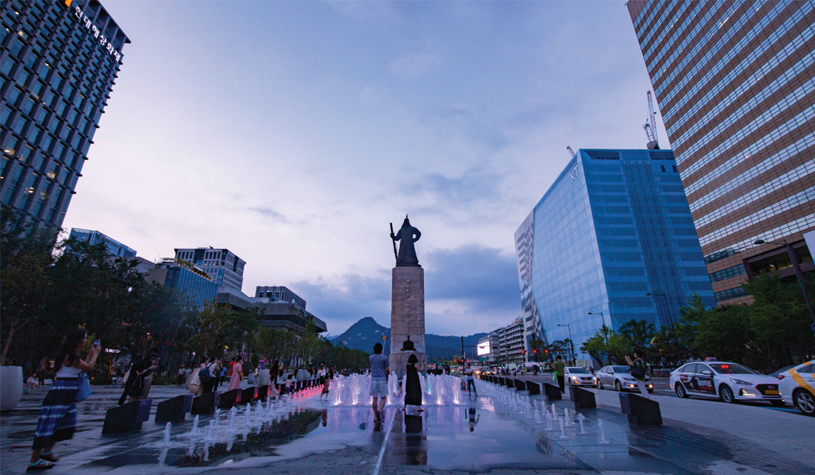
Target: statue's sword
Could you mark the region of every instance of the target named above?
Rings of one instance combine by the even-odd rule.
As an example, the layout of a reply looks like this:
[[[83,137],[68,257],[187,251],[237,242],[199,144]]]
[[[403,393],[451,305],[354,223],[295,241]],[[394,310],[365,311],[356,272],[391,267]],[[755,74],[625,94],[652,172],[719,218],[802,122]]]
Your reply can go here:
[[[392,242],[393,246],[394,254],[397,264],[398,262],[398,256],[395,241],[392,237]],[[392,223],[390,223],[391,236],[394,236],[394,232]]]

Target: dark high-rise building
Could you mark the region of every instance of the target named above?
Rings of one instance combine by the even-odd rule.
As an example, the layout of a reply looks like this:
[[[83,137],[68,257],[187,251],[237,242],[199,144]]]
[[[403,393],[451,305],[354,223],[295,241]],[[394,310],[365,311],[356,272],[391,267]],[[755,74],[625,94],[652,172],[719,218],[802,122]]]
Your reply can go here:
[[[578,359],[588,359],[578,349],[604,324],[615,330],[631,320],[643,320],[657,327],[679,321],[679,310],[695,293],[708,305],[715,305],[713,293],[673,155],[670,150],[579,150],[547,191],[515,234],[524,327],[541,328],[541,333],[530,335],[548,343],[572,338]],[[527,350],[530,336],[524,333]]]
[[[627,5],[676,159],[718,305],[744,302],[748,299],[740,286],[750,273],[763,268],[774,270],[795,267],[814,269],[802,235],[815,227],[815,55],[815,2],[797,0],[775,1],[675,1],[629,0]],[[796,250],[792,259],[783,247],[784,240]]]
[[[0,32],[0,185],[0,206],[18,211],[31,220],[54,230],[61,227],[95,132],[121,64],[123,45],[130,41],[99,2],[94,0],[6,0],[0,10],[2,25]]]

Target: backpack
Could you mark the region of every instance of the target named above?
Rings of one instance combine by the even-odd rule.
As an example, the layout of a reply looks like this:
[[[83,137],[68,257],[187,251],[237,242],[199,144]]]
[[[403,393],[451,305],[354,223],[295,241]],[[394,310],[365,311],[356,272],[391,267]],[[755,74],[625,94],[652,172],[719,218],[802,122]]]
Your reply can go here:
[[[204,383],[208,382],[211,378],[212,377],[210,373],[209,368],[210,367],[206,366],[200,370],[198,374],[199,380],[203,383]]]
[[[630,374],[635,378],[640,380],[644,379],[646,372],[646,368],[644,367],[644,363],[639,360],[634,361],[634,367],[630,370]]]

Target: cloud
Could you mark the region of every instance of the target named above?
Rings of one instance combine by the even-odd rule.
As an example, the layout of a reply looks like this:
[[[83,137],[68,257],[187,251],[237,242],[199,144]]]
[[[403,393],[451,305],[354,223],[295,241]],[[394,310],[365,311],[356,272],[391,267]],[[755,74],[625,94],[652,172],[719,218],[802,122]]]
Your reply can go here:
[[[269,207],[250,207],[249,210],[260,214],[265,218],[283,222],[285,223],[289,221],[285,216],[273,209]]]
[[[332,335],[340,335],[351,325],[365,316],[371,316],[379,322],[386,326],[390,326],[390,313],[391,281],[390,276],[372,277],[366,277],[355,274],[349,274],[339,277],[333,284],[320,279],[315,282],[305,281],[293,282],[290,288],[307,301],[307,310],[328,324],[328,333]]]
[[[465,303],[469,311],[483,312],[488,311],[497,311],[507,313],[518,313],[520,305],[516,256],[495,248],[483,247],[475,245],[467,245],[451,249],[439,249],[427,253],[426,262],[425,295],[427,300],[457,301]]]
[[[472,209],[473,204],[480,201],[491,201],[498,197],[502,179],[500,174],[478,168],[470,168],[458,176],[450,176],[433,172],[425,174],[413,182],[402,186],[403,193],[407,195],[429,195],[434,206],[462,208]]]
[[[389,68],[392,73],[398,76],[408,78],[413,78],[421,76],[438,65],[439,61],[437,57],[428,53],[414,53],[402,57],[393,61],[389,64]]]
[[[427,253],[425,257],[420,256],[425,274],[426,332],[436,334],[450,334],[487,332],[508,324],[520,313],[520,304],[515,256],[493,248],[469,245],[451,249],[438,249]],[[339,335],[361,318],[369,315],[385,326],[390,326],[391,286],[390,272],[385,271],[380,276],[368,277],[352,274],[341,276],[332,284],[321,279],[315,282],[304,281],[292,283],[290,289],[307,300],[307,309],[316,316],[327,322],[330,335]]]

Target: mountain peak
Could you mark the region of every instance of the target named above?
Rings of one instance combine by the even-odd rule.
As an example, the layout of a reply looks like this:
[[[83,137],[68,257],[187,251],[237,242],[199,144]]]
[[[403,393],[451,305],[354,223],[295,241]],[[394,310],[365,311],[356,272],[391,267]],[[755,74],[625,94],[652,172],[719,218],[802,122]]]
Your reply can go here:
[[[374,344],[378,342],[385,343],[384,353],[389,354],[390,346],[389,342],[383,342],[380,338],[384,335],[390,336],[390,328],[382,326],[372,316],[366,316],[353,324],[342,334],[332,339],[335,344],[341,344],[350,348],[371,352]],[[461,353],[461,336],[440,336],[426,333],[425,338],[427,352],[431,361],[440,358],[444,358]],[[478,340],[488,334],[478,333],[470,336],[464,336],[464,345],[467,350],[468,355],[477,344]]]

